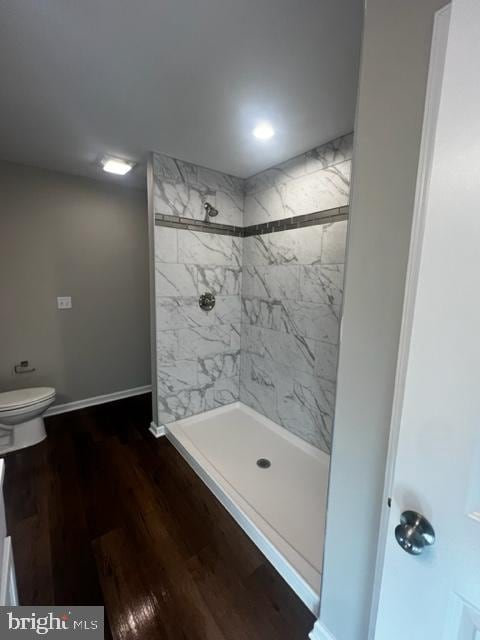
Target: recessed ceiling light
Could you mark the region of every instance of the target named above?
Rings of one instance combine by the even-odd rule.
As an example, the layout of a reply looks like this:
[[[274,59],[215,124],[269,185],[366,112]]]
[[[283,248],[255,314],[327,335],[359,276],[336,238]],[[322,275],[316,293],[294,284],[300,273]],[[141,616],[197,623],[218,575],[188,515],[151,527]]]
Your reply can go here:
[[[266,140],[272,138],[275,133],[272,125],[268,122],[262,122],[257,125],[253,131],[253,135],[257,138],[262,140]]]
[[[117,158],[113,158],[109,157],[111,158],[106,158],[102,161],[103,169],[106,172],[118,175],[124,175],[130,171],[134,167],[133,163]]]

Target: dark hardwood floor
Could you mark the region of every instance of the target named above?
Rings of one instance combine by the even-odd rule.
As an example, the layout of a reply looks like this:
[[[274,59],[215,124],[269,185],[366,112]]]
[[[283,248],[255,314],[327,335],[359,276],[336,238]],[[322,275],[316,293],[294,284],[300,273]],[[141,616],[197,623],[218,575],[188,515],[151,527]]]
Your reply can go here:
[[[117,639],[220,640],[306,640],[315,619],[165,438],[156,441],[148,432],[151,398],[146,395],[46,419],[48,438],[37,446],[6,456],[5,493],[8,532],[12,535],[20,604],[104,605],[109,624],[106,636]]]

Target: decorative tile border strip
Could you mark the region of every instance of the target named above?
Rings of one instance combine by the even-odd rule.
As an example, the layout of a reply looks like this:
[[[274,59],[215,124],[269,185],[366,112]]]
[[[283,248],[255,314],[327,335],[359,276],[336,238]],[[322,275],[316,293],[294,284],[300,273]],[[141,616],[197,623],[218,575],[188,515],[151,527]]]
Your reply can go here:
[[[298,228],[330,223],[348,219],[349,206],[335,208],[297,216],[268,222],[255,225],[251,225],[243,228],[243,236],[246,237],[256,235],[262,235],[275,232]]]
[[[339,207],[307,214],[244,227],[222,224],[214,222],[197,220],[187,218],[155,213],[155,224],[158,226],[163,226],[189,230],[200,232],[204,232],[241,237],[245,237],[257,235],[261,235],[298,228],[331,223],[348,219],[349,210],[348,206]]]
[[[187,230],[212,233],[242,237],[244,231],[243,227],[193,219],[155,213],[155,225],[160,226],[172,227]]]

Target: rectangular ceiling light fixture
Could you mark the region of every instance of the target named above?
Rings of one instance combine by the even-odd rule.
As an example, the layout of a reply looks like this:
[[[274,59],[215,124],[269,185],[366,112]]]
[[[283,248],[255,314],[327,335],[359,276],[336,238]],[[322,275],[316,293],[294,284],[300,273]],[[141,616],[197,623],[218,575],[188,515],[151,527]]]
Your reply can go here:
[[[122,159],[111,157],[102,159],[103,170],[106,172],[122,176],[126,174],[133,168],[134,164],[126,161]]]

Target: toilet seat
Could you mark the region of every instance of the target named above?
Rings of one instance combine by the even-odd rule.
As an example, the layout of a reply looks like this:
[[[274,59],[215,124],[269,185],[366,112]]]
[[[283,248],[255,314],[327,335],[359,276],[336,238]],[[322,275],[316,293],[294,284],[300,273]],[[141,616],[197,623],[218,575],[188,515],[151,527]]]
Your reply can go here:
[[[55,397],[55,389],[48,387],[38,387],[34,388],[30,388],[22,389],[0,393],[0,413],[17,409],[31,407],[35,405],[46,401]]]

